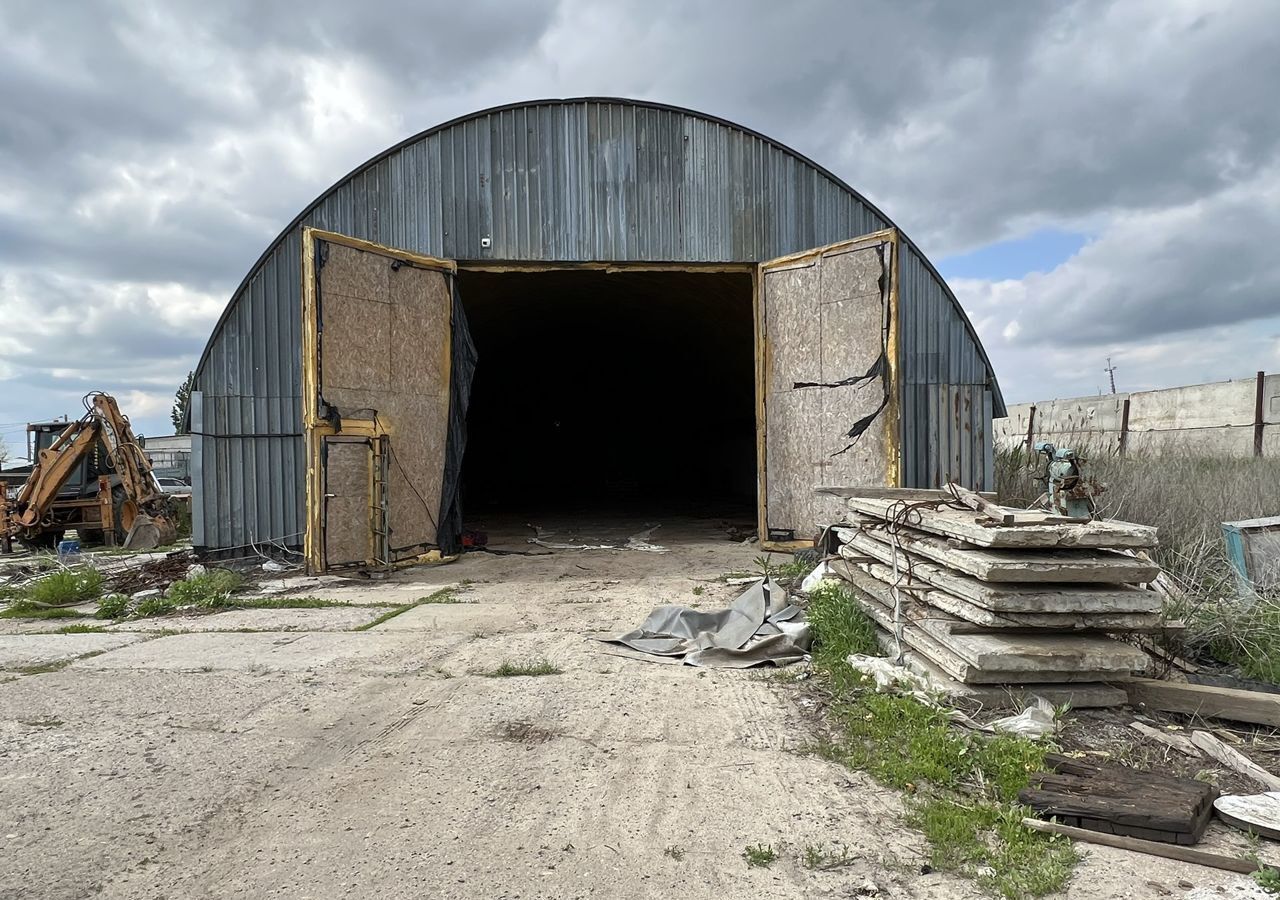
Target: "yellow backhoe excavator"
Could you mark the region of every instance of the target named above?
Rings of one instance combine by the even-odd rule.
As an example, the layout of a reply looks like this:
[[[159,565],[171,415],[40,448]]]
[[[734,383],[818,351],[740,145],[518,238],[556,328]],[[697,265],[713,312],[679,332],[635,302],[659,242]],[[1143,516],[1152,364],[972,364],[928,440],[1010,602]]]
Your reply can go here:
[[[97,391],[84,397],[85,415],[66,426],[48,447],[38,449],[31,473],[14,498],[0,490],[0,550],[8,550],[14,538],[33,548],[53,549],[68,529],[75,529],[82,539],[133,549],[148,549],[173,542],[177,535],[171,501],[160,488],[149,461],[113,397]]]

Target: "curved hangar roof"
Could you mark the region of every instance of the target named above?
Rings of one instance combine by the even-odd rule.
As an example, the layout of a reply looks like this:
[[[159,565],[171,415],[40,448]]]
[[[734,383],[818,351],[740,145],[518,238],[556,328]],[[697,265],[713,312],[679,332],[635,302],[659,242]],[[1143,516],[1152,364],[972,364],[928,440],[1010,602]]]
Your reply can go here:
[[[741,126],[686,109],[625,99],[587,98],[520,103],[473,113],[420,133],[385,151],[337,182],[299,215],[266,250],[236,289],[195,370],[193,467],[201,479],[193,531],[198,546],[234,548],[265,537],[291,542],[303,531],[305,460],[302,433],[301,234],[307,225],[430,256],[472,261],[760,262],[893,227],[888,217],[834,175],[789,148]],[[951,291],[916,246],[903,237],[899,261],[902,484],[928,486],[949,475],[979,487],[990,481],[992,469],[991,417],[1006,414],[998,385],[977,335]]]
[[[723,119],[675,106],[617,98],[584,98],[517,103],[468,114],[414,135],[364,163],[328,189],[287,226],[244,277],[215,328],[197,369],[197,385],[208,394],[277,397],[299,393],[298,359],[278,371],[258,354],[235,352],[249,329],[265,329],[299,347],[300,229],[309,225],[428,255],[466,260],[756,262],[895,226],[884,213],[832,173],[783,144]],[[905,235],[901,271],[905,384],[984,384],[991,390],[994,416],[1006,413],[999,386],[973,326],[939,273]]]

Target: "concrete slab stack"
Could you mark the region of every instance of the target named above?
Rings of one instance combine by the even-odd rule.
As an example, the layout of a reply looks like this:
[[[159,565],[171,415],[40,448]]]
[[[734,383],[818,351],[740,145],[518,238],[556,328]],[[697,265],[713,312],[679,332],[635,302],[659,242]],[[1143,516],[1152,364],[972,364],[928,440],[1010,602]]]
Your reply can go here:
[[[856,588],[855,594],[868,614],[880,627],[881,641],[890,653],[961,692],[989,701],[1027,692],[1079,706],[1117,705],[1126,701],[1124,692],[1114,685],[1148,669],[1149,656],[1135,644],[1116,636],[1165,629],[1161,595],[1146,587],[1160,572],[1142,551],[1156,546],[1156,529],[1122,522],[1071,520],[1031,511],[1000,517],[965,507],[941,492],[877,491],[841,490],[849,512],[832,530],[837,554],[831,568]]]

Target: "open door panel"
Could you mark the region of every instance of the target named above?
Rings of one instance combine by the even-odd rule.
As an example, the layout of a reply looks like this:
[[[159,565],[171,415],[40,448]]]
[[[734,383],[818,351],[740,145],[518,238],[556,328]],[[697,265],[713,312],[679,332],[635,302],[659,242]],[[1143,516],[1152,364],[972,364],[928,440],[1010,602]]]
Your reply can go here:
[[[449,431],[454,264],[331,233],[306,228],[303,235],[304,335],[304,409],[309,463],[306,555],[312,572],[354,562],[350,557],[362,534],[369,549],[359,560],[387,565],[415,557],[438,546]],[[361,451],[370,480],[363,504],[350,497],[357,450],[335,441],[340,437],[366,439]],[[335,496],[329,482],[337,476],[346,494]],[[353,471],[339,477],[332,468],[337,461]]]
[[[814,491],[822,485],[895,486],[900,483],[900,390],[897,353],[897,233],[892,229],[763,263],[757,275],[758,295],[757,312],[761,343],[760,537],[774,549],[812,541],[820,525],[834,521],[844,511],[840,500]]]

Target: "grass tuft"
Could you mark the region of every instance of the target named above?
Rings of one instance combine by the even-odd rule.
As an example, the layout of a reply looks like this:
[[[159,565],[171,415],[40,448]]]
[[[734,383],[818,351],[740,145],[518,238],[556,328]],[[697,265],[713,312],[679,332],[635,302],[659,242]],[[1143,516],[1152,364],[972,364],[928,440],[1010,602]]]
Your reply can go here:
[[[116,593],[101,597],[98,601],[98,606],[95,616],[100,619],[124,619],[128,614],[130,598],[123,594]]]
[[[107,629],[101,626],[85,624],[70,624],[57,629],[55,633],[62,634],[107,633]]]
[[[824,845],[809,845],[804,848],[801,855],[800,862],[806,869],[815,870],[829,870],[853,865],[857,862],[858,856],[852,852],[846,844],[837,845],[833,844],[829,847]]]
[[[552,664],[544,658],[513,662],[509,661],[504,661],[493,670],[477,673],[485,677],[515,677],[528,676],[532,677],[562,674],[562,670]]]
[[[23,598],[33,604],[40,606],[70,605],[91,602],[103,594],[104,576],[92,567],[78,567],[52,573],[31,583],[25,590]]]
[[[77,617],[81,614],[65,607],[91,602],[102,595],[104,578],[97,570],[87,565],[53,572],[17,589],[6,589],[5,594],[10,603],[0,614],[0,618],[22,618],[41,619]]]
[[[74,609],[63,607],[42,607],[26,605],[14,604],[0,611],[0,619],[31,619],[35,620],[44,619],[75,618],[83,618],[84,614]]]
[[[753,844],[745,847],[742,855],[749,867],[767,867],[777,860],[777,853],[771,844]]]
[[[242,576],[229,570],[215,568],[172,582],[164,596],[170,603],[170,609],[182,606],[192,606],[210,609],[224,608],[233,605],[232,594],[241,587],[244,581]]]
[[[412,602],[395,607],[371,621],[355,627],[351,631],[365,631],[376,627],[419,606],[427,604],[454,604],[463,602],[457,597],[457,592],[455,588],[443,588],[429,595]]]
[[[456,588],[448,587],[440,589],[429,595],[418,599],[415,605],[434,604],[457,604],[463,602],[458,595]]]

